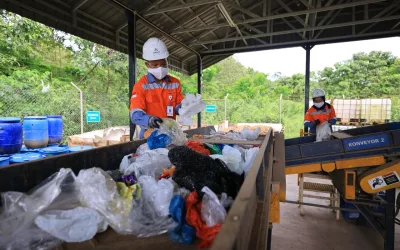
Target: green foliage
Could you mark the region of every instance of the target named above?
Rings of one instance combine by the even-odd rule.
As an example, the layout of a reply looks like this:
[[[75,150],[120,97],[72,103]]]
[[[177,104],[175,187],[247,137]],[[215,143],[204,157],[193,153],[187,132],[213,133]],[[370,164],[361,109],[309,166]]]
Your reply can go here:
[[[102,119],[100,124],[85,124],[85,131],[119,125],[129,125],[128,108],[129,103],[128,82],[128,59],[127,55],[76,37],[64,33],[5,11],[0,11],[0,116],[16,116],[58,114],[64,115],[65,135],[79,134],[80,129],[79,93],[69,84],[74,81],[84,92],[84,110],[100,110]],[[283,76],[278,72],[271,76],[245,67],[230,57],[202,71],[202,94],[207,104],[217,105],[217,113],[203,113],[203,121],[209,124],[218,124],[225,119],[224,97],[228,94],[226,116],[230,123],[277,123],[281,120],[285,127],[286,138],[298,136],[303,124],[304,104],[304,74]],[[400,60],[388,52],[374,51],[368,54],[362,52],[353,55],[351,59],[338,63],[319,72],[311,72],[311,88],[321,87],[325,89],[329,98],[351,98],[392,97],[392,121],[400,121]],[[197,93],[197,75],[187,76],[177,72],[170,72],[181,80],[184,93]],[[137,59],[137,77],[144,76],[147,71],[143,60]],[[42,93],[41,80],[50,85],[50,91]],[[282,94],[282,112],[280,118],[279,101]]]

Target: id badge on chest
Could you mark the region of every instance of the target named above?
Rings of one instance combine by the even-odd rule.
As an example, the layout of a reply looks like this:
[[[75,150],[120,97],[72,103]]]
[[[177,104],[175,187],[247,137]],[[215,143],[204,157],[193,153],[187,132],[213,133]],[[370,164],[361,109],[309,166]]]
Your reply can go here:
[[[174,113],[174,107],[172,105],[172,95],[169,95],[169,104],[171,104],[167,106],[167,116],[169,117],[173,117]]]
[[[173,117],[173,106],[167,106],[167,116],[169,117]]]

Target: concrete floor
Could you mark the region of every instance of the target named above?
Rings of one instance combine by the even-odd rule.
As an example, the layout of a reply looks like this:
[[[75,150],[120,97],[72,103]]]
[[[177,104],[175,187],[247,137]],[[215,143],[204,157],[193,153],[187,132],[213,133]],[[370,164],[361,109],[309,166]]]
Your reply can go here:
[[[280,224],[274,224],[272,234],[272,250],[288,250],[290,249],[303,250],[376,250],[383,249],[383,239],[368,225],[357,225],[354,223],[346,221],[341,217],[338,222],[335,217],[335,213],[328,209],[304,206],[305,217],[300,216],[300,208],[295,204],[281,203],[281,207]],[[296,201],[298,197],[297,175],[289,175],[287,178],[287,195],[286,199]],[[400,226],[396,226],[395,249],[400,249]],[[305,202],[317,203],[321,204],[328,205],[329,201],[318,200],[309,198],[304,198]]]

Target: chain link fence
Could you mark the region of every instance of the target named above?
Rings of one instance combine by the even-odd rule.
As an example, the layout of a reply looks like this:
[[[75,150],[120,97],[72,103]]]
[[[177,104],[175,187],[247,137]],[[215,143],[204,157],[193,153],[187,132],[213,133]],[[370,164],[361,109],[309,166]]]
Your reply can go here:
[[[81,133],[81,112],[80,95],[78,91],[52,90],[43,93],[41,90],[31,89],[26,89],[16,86],[0,85],[0,117],[20,117],[22,121],[25,116],[62,115],[64,124],[64,141],[69,136]],[[126,96],[122,97],[103,93],[83,93],[83,132],[103,129],[114,126],[129,126],[128,105],[126,100]],[[86,122],[86,111],[100,111],[101,121],[90,123]]]

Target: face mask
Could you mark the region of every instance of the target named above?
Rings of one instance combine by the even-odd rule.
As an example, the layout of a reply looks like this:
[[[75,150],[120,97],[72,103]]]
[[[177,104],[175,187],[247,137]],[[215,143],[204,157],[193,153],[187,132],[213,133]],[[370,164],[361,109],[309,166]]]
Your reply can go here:
[[[318,108],[321,108],[324,104],[324,102],[315,103],[314,101],[314,106]]]
[[[161,67],[157,67],[159,68],[148,68],[148,73],[152,74],[153,76],[159,80],[163,79],[163,78],[168,74],[169,70],[168,68]]]

